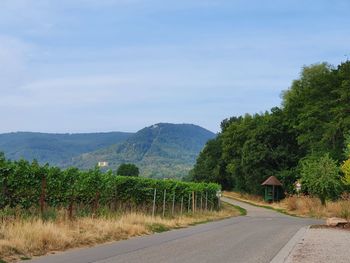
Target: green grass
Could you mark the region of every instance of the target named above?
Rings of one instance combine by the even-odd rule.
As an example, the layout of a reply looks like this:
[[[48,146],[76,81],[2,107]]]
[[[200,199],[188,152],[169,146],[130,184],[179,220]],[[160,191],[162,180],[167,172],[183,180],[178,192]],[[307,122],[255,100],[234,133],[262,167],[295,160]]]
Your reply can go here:
[[[20,257],[21,260],[30,260],[32,258],[25,256]]]
[[[231,205],[236,209],[238,210],[241,216],[243,216],[247,215],[247,210],[241,207],[236,205],[230,204]]]
[[[7,262],[3,260],[0,258],[0,263],[7,263]]]
[[[162,224],[156,223],[152,223],[154,224],[151,224],[148,226],[151,231],[155,233],[159,233],[167,231],[168,231],[172,228],[170,228]]]

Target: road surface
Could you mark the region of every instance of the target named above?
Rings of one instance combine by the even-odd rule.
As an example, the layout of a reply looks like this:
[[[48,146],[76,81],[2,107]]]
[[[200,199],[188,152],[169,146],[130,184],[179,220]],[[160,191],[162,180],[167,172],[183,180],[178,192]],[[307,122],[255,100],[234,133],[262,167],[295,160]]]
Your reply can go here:
[[[202,262],[210,262],[219,263],[223,262],[268,263],[294,235],[303,226],[323,223],[318,220],[297,218],[278,213],[274,211],[249,205],[232,199],[223,198],[222,200],[245,208],[248,212],[247,216],[242,216],[170,231],[147,236],[133,238],[126,240],[90,248],[77,249],[53,255],[38,258],[25,262],[46,263],[117,263],[121,262],[138,263],[179,262],[183,263]]]

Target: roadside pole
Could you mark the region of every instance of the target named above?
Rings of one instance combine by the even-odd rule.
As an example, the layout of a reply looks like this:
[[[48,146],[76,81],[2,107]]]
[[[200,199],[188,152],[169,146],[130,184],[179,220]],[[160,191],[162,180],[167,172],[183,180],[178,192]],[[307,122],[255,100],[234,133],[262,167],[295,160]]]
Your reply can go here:
[[[217,190],[216,196],[218,199],[218,210],[220,210],[220,202],[221,194],[222,196],[220,189],[218,192]]]

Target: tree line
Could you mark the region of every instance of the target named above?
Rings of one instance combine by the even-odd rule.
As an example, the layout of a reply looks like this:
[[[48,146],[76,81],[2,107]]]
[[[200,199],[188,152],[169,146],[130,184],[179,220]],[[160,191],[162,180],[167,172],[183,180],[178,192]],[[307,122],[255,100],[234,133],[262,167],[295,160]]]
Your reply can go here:
[[[194,167],[189,176],[193,181],[202,182],[217,182],[225,189],[241,191],[256,194],[262,194],[262,188],[260,184],[272,174],[281,180],[287,192],[291,193],[294,189],[294,183],[298,180],[303,181],[303,191],[308,192],[322,191],[314,187],[324,179],[323,185],[327,188],[322,190],[327,198],[336,198],[350,182],[349,178],[350,164],[350,150],[346,150],[347,138],[350,134],[350,61],[346,61],[335,67],[325,63],[307,66],[302,69],[299,79],[293,81],[291,87],[282,93],[282,105],[260,114],[248,114],[223,120],[221,124],[221,131],[215,139],[209,141],[200,154]],[[320,177],[322,170],[325,174],[324,178]]]

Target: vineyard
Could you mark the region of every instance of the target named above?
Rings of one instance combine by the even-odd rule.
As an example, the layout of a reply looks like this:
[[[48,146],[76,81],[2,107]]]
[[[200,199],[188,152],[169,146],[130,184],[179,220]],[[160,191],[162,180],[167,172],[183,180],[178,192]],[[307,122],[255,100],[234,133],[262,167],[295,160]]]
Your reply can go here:
[[[28,214],[40,212],[44,216],[54,209],[64,209],[69,217],[80,215],[89,215],[100,214],[106,211],[138,211],[165,216],[180,213],[194,212],[198,210],[212,210],[218,207],[217,191],[220,190],[220,186],[216,184],[186,182],[170,180],[160,180],[138,177],[124,177],[115,175],[112,171],[103,173],[97,168],[86,171],[82,171],[75,168],[61,169],[47,165],[40,165],[35,160],[31,163],[25,160],[15,161],[7,160],[3,154],[0,154],[0,214],[3,218],[8,212],[20,209]]]

